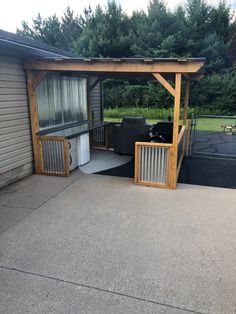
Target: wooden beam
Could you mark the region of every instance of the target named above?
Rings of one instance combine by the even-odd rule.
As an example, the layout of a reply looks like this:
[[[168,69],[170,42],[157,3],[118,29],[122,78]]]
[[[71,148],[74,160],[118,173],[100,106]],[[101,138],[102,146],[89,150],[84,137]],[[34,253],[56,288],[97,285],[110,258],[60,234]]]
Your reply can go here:
[[[40,60],[26,61],[24,64],[24,68],[27,70],[64,71],[73,71],[92,72],[115,73],[195,73],[199,71],[204,65],[204,61],[197,61],[185,62],[171,61],[173,62],[164,61],[154,62],[150,64],[149,63],[133,62],[135,61],[130,62],[114,63],[115,62],[93,60],[92,62],[86,62],[82,60],[49,60],[48,61]]]
[[[183,125],[186,125],[188,113],[189,96],[190,88],[190,80],[187,80],[186,83],[185,91],[184,102],[184,110]]]
[[[41,82],[46,75],[47,73],[47,71],[40,71],[39,73],[35,74],[33,78],[32,79],[32,87],[31,87],[33,91],[35,91],[40,82]]]
[[[172,144],[168,143],[164,143],[150,142],[135,142],[135,145],[138,146],[155,147],[168,148],[172,147]]]
[[[166,88],[173,97],[175,97],[175,90],[168,82],[160,73],[152,73],[155,78]]]
[[[171,147],[170,160],[170,185],[172,189],[176,189],[177,173],[177,166],[178,148],[178,144],[179,124],[180,107],[181,93],[181,79],[182,77],[180,73],[176,73],[175,84],[175,92],[174,107],[173,128],[173,146]]]

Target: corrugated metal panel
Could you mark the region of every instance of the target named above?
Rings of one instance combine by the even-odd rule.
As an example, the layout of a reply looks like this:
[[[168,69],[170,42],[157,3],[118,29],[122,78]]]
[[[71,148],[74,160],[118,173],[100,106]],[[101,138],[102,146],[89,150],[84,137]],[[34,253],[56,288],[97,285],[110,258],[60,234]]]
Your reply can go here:
[[[93,116],[94,120],[98,120],[98,121],[102,119],[101,102],[101,86],[99,81],[96,86],[90,91],[89,96],[89,101],[91,105],[91,109],[93,113]],[[89,87],[91,87],[95,82],[98,78],[96,77],[92,77],[90,78],[89,79]]]
[[[168,148],[160,147],[153,147],[141,146],[140,149],[139,167],[140,173],[140,181],[155,183],[160,183],[165,184],[167,183],[167,179],[168,157]]]
[[[32,171],[32,146],[29,115],[28,101],[25,74],[23,70],[19,59],[0,55],[0,186],[6,185],[9,182],[13,182],[17,179],[28,174]]]

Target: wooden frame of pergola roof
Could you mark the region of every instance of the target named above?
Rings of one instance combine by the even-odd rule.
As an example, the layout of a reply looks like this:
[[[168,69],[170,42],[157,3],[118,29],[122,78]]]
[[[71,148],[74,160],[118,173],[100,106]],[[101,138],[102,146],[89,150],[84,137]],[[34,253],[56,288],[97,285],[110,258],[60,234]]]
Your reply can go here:
[[[75,72],[88,75],[106,76],[115,75],[131,75],[136,77],[143,76],[149,76],[159,81],[164,87],[174,97],[173,138],[173,142],[170,146],[168,183],[166,187],[171,188],[175,188],[180,168],[177,164],[179,135],[180,106],[181,98],[181,84],[184,79],[186,82],[184,101],[184,114],[183,125],[186,126],[187,120],[190,83],[191,80],[200,80],[203,76],[203,70],[206,58],[117,58],[68,58],[64,59],[51,59],[29,60],[24,63],[24,67],[28,74],[28,86],[31,120],[36,172],[38,168],[37,163],[37,154],[36,135],[38,131],[38,124],[37,108],[35,90],[40,82],[48,72]],[[151,184],[143,182],[147,185],[162,186],[158,184]],[[170,79],[175,84],[169,84]],[[137,180],[136,183],[143,184]],[[139,170],[135,169],[136,174]]]

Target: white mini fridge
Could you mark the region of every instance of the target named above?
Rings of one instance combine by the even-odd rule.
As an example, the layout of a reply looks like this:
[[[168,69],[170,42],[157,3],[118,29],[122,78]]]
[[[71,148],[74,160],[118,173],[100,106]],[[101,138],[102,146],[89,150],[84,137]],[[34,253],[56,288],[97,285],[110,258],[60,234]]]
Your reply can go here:
[[[76,169],[78,165],[77,150],[77,139],[75,138],[73,138],[69,140],[69,155],[70,167],[70,171]]]
[[[77,154],[78,166],[81,166],[89,162],[90,160],[90,148],[89,133],[86,133],[79,136],[78,135],[77,142]]]

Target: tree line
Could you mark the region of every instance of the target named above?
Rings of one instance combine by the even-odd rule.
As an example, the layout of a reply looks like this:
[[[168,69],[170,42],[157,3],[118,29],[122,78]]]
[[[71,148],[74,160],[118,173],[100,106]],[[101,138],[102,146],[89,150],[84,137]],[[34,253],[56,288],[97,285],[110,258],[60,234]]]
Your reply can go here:
[[[137,10],[128,16],[115,1],[108,2],[106,7],[97,6],[93,11],[90,7],[84,9],[83,14],[77,15],[68,7],[61,18],[55,15],[45,18],[39,14],[33,20],[31,26],[23,20],[21,28],[17,30],[19,34],[33,38],[62,49],[70,51],[79,56],[92,57],[153,57],[157,58],[168,57],[206,57],[205,77],[200,82],[192,83],[190,105],[194,107],[203,107],[216,112],[236,114],[236,22],[230,9],[225,2],[221,2],[216,6],[209,5],[203,0],[188,0],[185,6],[178,6],[174,11],[170,11],[163,0],[150,0],[147,11]],[[105,81],[104,87],[105,107],[169,107],[172,103],[172,98],[154,81],[110,80]]]

